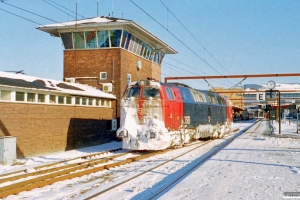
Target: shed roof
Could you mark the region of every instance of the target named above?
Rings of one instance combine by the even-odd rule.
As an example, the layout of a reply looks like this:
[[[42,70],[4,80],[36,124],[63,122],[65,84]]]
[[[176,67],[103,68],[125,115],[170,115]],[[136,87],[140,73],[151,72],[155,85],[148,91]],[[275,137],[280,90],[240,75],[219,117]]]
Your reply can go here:
[[[17,74],[5,72],[0,71],[0,86],[4,86],[9,87],[26,89],[37,90],[41,90],[51,92],[56,92],[74,95],[93,97],[99,98],[116,99],[114,95],[107,93],[93,87],[76,83],[72,83],[55,80],[42,78],[21,74]]]
[[[108,17],[100,16],[102,17],[89,18],[85,19],[59,23],[40,26],[37,27],[37,29],[41,30],[48,33],[53,36],[59,37],[59,33],[69,31],[73,29],[73,30],[77,30],[90,28],[113,27],[119,27],[121,26],[125,28],[127,27],[136,31],[144,35],[148,38],[154,43],[155,43],[155,48],[156,48],[163,52],[167,54],[175,54],[178,52],[175,50],[167,44],[147,30],[135,22],[131,20],[116,18]]]

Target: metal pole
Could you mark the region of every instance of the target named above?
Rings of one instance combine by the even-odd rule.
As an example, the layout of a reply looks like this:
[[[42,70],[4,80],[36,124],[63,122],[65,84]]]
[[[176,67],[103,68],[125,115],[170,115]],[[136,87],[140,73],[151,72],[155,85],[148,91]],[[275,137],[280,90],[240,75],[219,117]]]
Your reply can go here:
[[[280,110],[281,112],[280,98],[280,91],[278,91],[279,95],[279,99],[278,97],[279,101],[279,134],[281,134],[281,115]]]

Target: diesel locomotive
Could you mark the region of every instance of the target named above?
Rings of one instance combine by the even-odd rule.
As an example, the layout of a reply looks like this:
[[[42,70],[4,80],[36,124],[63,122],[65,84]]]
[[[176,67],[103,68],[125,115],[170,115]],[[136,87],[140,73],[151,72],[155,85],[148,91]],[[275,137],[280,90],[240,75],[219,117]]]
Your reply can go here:
[[[118,138],[122,139],[124,149],[143,150],[160,150],[177,146],[182,146],[194,140],[202,138],[221,138],[227,133],[231,131],[232,123],[232,105],[230,99],[226,96],[220,95],[214,92],[202,90],[194,89],[184,84],[176,83],[164,83],[153,80],[142,80],[128,84],[121,101],[121,112],[120,127],[116,133]]]

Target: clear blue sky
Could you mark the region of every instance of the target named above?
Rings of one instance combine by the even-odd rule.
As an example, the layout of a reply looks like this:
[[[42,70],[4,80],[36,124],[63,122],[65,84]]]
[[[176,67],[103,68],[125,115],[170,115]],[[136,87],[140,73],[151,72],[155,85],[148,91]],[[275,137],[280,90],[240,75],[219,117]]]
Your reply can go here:
[[[179,52],[175,55],[166,55],[163,64],[162,77],[169,76],[214,75],[255,74],[268,73],[300,73],[300,0],[216,0],[212,1],[200,0],[132,0],[160,23],[160,25],[152,19],[129,0],[12,0],[5,0],[4,3],[0,2],[0,8],[38,23],[42,25],[55,23],[55,22],[39,17],[7,5],[10,4],[59,22],[73,21],[75,14],[53,3],[57,3],[75,12],[77,1],[78,13],[87,18],[97,16],[97,1],[99,5],[98,16],[105,16],[112,15],[116,17],[133,20],[148,30]],[[15,71],[22,70],[29,75],[60,80],[63,80],[63,47],[60,38],[53,37],[35,28],[39,25],[0,10],[0,36],[1,40],[0,57],[0,71]],[[269,78],[248,79],[242,83],[260,83],[264,84],[271,79],[278,83],[300,83],[300,77],[287,77],[283,78]],[[208,80],[211,85],[215,87],[225,86],[230,87],[242,79]],[[193,87],[209,89],[207,82],[201,81],[183,81]],[[186,31],[176,18],[195,36],[198,42]],[[67,14],[52,6],[49,2],[67,13]],[[180,41],[175,38],[169,32],[175,35]],[[169,11],[162,3],[168,7]],[[172,12],[176,17],[172,16]]]

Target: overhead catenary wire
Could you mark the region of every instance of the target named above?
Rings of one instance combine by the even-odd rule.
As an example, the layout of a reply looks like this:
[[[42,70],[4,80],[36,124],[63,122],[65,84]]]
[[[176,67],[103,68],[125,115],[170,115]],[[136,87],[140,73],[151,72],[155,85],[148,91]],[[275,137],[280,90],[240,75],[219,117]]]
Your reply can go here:
[[[130,0],[131,2],[141,10],[152,19],[164,29],[168,32],[183,45],[188,49],[195,55],[199,58],[212,69],[219,74],[221,75],[223,75],[219,72],[212,66],[207,62],[200,56],[194,51],[189,47],[181,40],[171,32],[168,29],[155,19],[148,13],[134,2],[135,1]]]
[[[21,16],[10,12],[0,8],[0,10],[1,10],[8,13],[21,18],[36,24],[41,25],[43,25],[34,21]]]
[[[59,8],[51,3],[45,0],[43,0],[43,1],[57,9],[71,17],[75,19],[76,17],[72,15],[71,15],[68,13]]]
[[[176,66],[168,63],[164,61],[163,63],[168,65],[182,70],[186,72],[188,72],[192,74],[197,75],[196,73],[192,72],[182,68]],[[221,84],[223,83],[213,80],[211,81]],[[223,84],[224,86],[224,83]]]
[[[222,68],[230,74],[230,73],[216,58],[202,45],[199,41],[186,27],[175,15],[163,2],[162,0],[159,1],[165,6],[165,7],[172,15],[184,28],[197,42],[204,50],[204,52],[206,51]]]
[[[81,16],[79,17],[85,18],[85,17],[79,14],[78,13],[71,10],[51,0],[47,0],[67,10],[75,14]]]
[[[2,1],[2,3],[3,3],[10,6],[21,10],[32,14],[40,17],[54,22],[59,23],[61,22],[58,22],[49,18],[43,16],[32,12],[19,7],[12,5]]]

